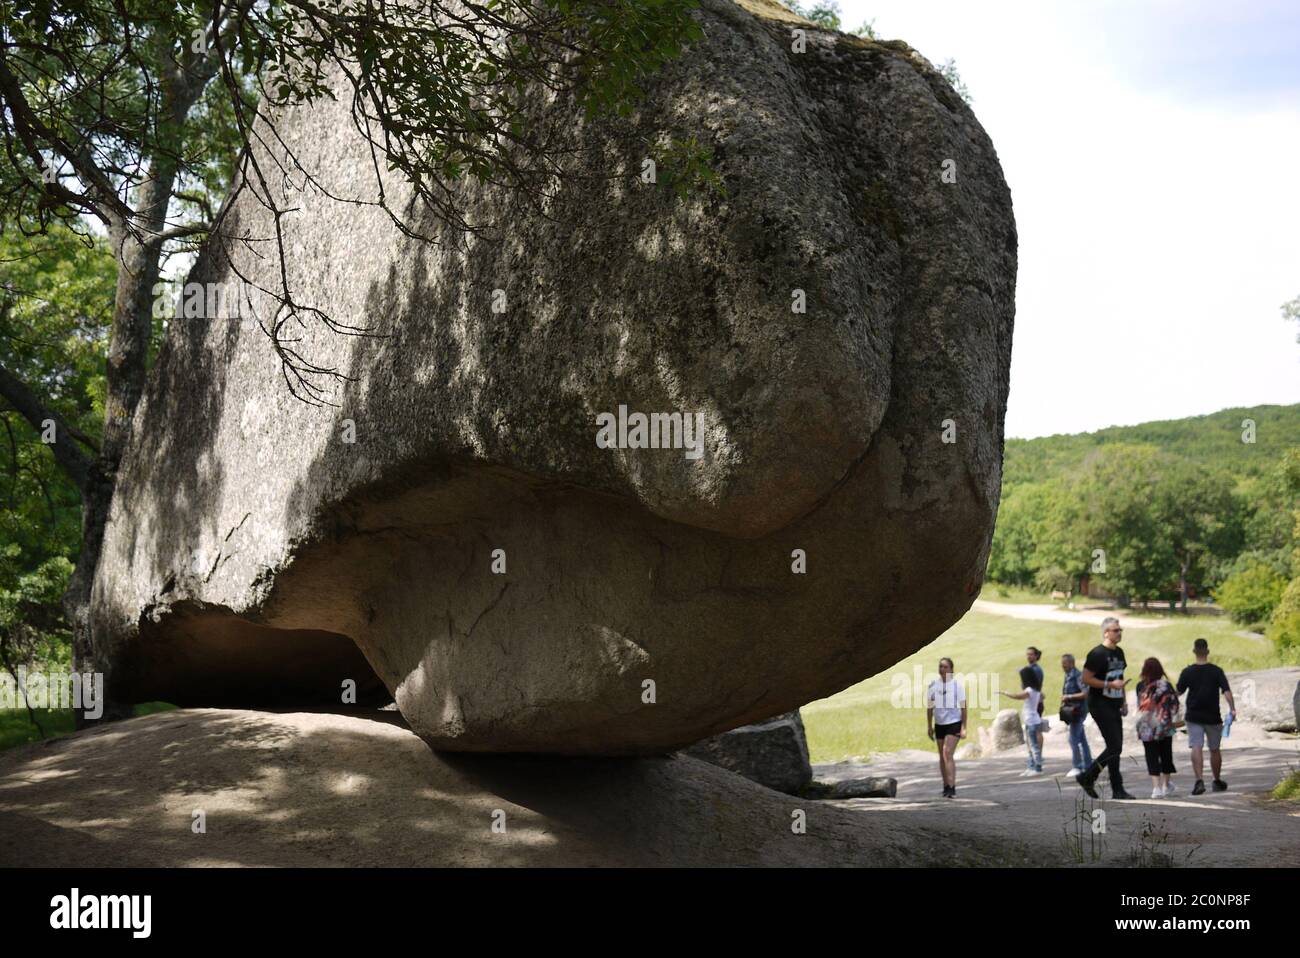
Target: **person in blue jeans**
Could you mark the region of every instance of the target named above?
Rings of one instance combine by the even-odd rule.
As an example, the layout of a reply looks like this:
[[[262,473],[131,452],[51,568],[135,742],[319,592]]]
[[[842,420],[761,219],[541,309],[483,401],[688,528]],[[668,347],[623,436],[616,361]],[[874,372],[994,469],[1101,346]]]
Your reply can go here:
[[[1042,775],[1042,755],[1040,727],[1042,721],[1039,706],[1042,700],[1041,684],[1037,674],[1032,666],[1026,665],[1019,673],[1023,691],[1018,693],[1000,692],[1002,696],[1023,701],[1022,714],[1025,740],[1028,752],[1026,770],[1021,773],[1021,777]]]
[[[1073,778],[1086,771],[1092,763],[1092,757],[1085,733],[1085,722],[1087,715],[1087,688],[1083,685],[1081,672],[1077,669],[1074,655],[1066,653],[1061,657],[1064,679],[1061,697],[1061,718],[1064,723],[1068,720],[1069,738],[1072,756],[1072,768],[1067,774],[1067,778]]]
[[[1038,681],[1037,688],[1041,691],[1045,686],[1045,675],[1040,662],[1042,655],[1041,649],[1030,645],[1026,650],[1026,658],[1028,665],[1036,674]],[[1044,698],[1040,695],[1038,702],[1038,714],[1041,720],[1035,727],[1038,749],[1040,754],[1043,746],[1043,735],[1045,724],[1042,719],[1044,712]]]

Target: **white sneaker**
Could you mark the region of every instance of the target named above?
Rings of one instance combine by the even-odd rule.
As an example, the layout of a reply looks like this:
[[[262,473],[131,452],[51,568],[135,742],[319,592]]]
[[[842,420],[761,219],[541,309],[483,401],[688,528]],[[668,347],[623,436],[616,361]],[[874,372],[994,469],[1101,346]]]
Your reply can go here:
[[[1072,779],[1077,778],[1081,774],[1082,774],[1080,770],[1072,767],[1066,774],[1065,778]]]
[[[1026,778],[1031,776],[1036,773],[1031,769],[1025,769],[1020,773],[1018,777]]]
[[[1151,795],[1151,799],[1163,799],[1167,793],[1163,789],[1159,788],[1154,788]]]
[[[1035,777],[1040,776],[1043,774],[1041,770],[1034,769],[1028,771],[1028,777]]]
[[[1164,789],[1164,793],[1165,797],[1172,795],[1176,790],[1174,783],[1170,782]]]

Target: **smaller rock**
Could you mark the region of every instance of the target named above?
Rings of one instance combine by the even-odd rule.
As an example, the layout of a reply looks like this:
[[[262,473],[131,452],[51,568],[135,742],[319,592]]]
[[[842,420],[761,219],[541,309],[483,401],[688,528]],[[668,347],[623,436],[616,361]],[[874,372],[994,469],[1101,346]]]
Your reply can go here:
[[[1300,728],[1300,681],[1297,681],[1296,687],[1294,692],[1292,701],[1295,724],[1296,728]]]
[[[954,753],[954,760],[975,759],[981,757],[981,747],[978,743],[968,742],[958,747]]]
[[[1285,667],[1244,673],[1229,673],[1228,678],[1236,700],[1237,708],[1236,721],[1250,723],[1270,731],[1287,731],[1295,721],[1295,708],[1299,700],[1296,693],[1300,688],[1300,669]]]
[[[1006,709],[999,712],[989,727],[979,729],[981,755],[988,756],[996,752],[1008,750],[1024,744],[1024,738],[1018,710]]]
[[[812,797],[828,800],[839,800],[868,797],[896,798],[897,782],[895,778],[865,777],[843,780],[829,783],[813,782],[816,789]]]
[[[812,781],[812,772],[804,728],[799,711],[795,710],[765,721],[746,726],[700,741],[684,750],[686,754],[731,771],[772,789],[790,794],[797,794]]]

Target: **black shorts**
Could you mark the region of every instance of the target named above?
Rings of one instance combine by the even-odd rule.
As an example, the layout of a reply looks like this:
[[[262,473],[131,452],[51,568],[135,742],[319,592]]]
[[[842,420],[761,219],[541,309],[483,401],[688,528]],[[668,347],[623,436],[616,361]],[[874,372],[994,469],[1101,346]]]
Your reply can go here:
[[[961,728],[961,722],[947,724],[937,724],[934,728],[935,738],[936,742],[941,742],[947,736],[957,736]]]

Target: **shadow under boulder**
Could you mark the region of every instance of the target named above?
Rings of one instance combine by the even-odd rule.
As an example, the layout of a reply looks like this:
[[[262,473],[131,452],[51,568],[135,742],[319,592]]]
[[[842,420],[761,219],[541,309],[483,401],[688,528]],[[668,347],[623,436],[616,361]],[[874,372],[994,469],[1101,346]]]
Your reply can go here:
[[[859,866],[984,864],[999,861],[999,848],[959,835],[782,795],[712,765],[687,757],[601,759],[434,753],[391,712],[352,715],[189,709],[133,719],[0,754],[0,866],[484,866]],[[193,830],[201,811],[204,831]]]

